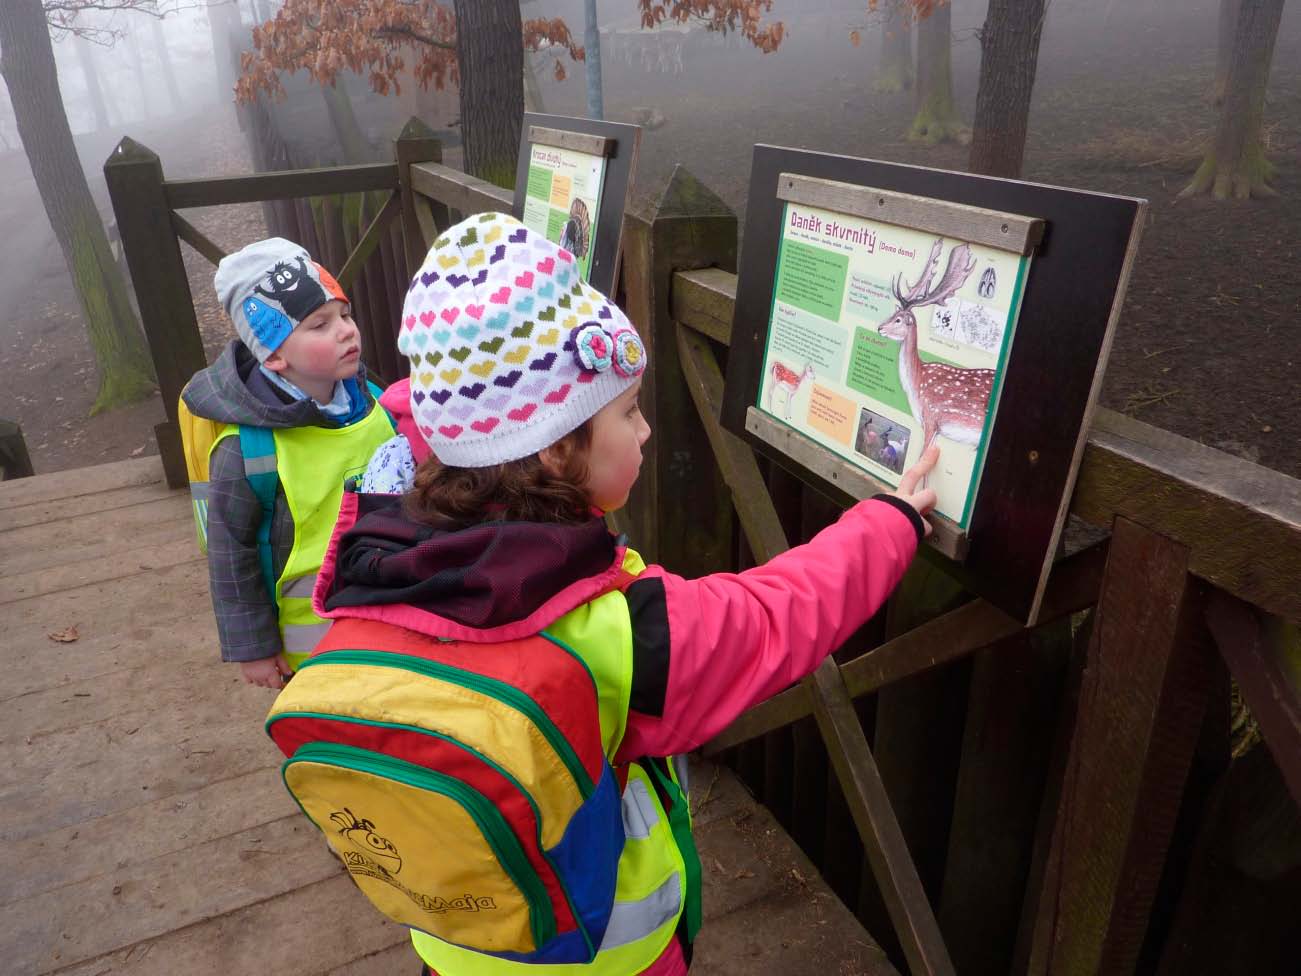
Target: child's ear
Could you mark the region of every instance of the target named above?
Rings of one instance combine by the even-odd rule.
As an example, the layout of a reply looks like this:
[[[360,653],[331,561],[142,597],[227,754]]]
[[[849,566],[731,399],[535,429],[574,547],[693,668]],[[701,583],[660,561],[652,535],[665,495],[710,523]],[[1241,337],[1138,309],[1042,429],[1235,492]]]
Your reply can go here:
[[[268,355],[262,365],[272,372],[278,373],[282,372],[287,368],[288,364],[284,358],[277,350]]]

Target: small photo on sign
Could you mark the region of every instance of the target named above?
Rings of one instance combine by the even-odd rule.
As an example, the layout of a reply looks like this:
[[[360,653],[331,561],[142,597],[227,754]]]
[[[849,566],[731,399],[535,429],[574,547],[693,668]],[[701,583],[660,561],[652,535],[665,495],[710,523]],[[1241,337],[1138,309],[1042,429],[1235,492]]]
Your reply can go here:
[[[860,455],[878,464],[896,474],[902,474],[911,433],[909,428],[892,419],[861,407],[854,449]]]

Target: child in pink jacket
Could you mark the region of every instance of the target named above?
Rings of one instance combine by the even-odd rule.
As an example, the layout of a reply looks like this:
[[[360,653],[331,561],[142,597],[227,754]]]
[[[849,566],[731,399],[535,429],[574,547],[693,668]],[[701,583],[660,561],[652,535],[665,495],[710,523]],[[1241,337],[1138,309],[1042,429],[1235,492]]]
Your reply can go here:
[[[887,600],[929,528],[922,516],[934,505],[934,493],[916,488],[936,459],[934,450],[904,476],[898,493],[860,502],[814,539],[754,569],[689,580],[644,562],[600,517],[623,506],[636,479],[650,430],[637,404],[648,355],[633,326],[611,301],[579,281],[572,256],[505,215],[479,215],[448,231],[429,253],[407,296],[398,348],[412,361],[408,431],[438,458],[418,467],[406,495],[345,494],[340,520],[316,586],[316,611],[335,622],[326,643],[362,648],[377,627],[387,636],[492,643],[539,633],[595,634],[607,649],[590,656],[577,645],[617,720],[602,740],[622,788],[625,835],[612,920],[593,962],[544,970],[610,976],[685,974],[698,913],[698,867],[688,831],[667,829],[687,825],[685,765],[672,758],[707,743],[745,710],[807,675]],[[429,974],[528,974],[540,967],[459,947],[422,932],[412,938]]]

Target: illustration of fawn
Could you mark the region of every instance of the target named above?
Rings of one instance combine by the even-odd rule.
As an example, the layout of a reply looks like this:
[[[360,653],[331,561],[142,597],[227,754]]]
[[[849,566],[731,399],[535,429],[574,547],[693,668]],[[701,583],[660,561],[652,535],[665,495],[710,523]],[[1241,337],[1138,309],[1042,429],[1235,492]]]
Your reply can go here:
[[[774,361],[770,369],[771,383],[768,390],[769,408],[770,412],[775,412],[772,408],[774,396],[779,391],[785,392],[785,397],[783,418],[789,420],[791,401],[801,385],[806,379],[815,375],[812,365],[807,365],[801,373],[797,373],[779,361]]]
[[[936,239],[921,275],[912,287],[904,294],[902,273],[891,283],[898,309],[878,326],[878,333],[900,342],[899,375],[913,416],[920,421],[923,435],[922,450],[929,448],[936,437],[941,435],[955,442],[977,446],[982,435],[995,372],[988,369],[961,368],[941,363],[922,362],[918,354],[917,323],[913,310],[925,306],[943,304],[961,288],[977,264],[966,242],[952,248],[945,272],[934,289],[929,286],[937,268],[943,241]]]

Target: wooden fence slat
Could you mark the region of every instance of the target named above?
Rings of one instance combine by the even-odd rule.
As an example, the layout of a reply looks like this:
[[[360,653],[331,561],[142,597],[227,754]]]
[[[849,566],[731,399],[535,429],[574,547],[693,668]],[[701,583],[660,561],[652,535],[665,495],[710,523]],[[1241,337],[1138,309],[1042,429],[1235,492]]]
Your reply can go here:
[[[1124,518],[1116,519],[1091,639],[1052,842],[1059,858],[1056,884],[1042,896],[1038,910],[1047,919],[1036,927],[1042,941],[1031,949],[1030,974],[1102,973],[1125,976],[1134,970],[1214,675],[1214,658],[1198,606],[1198,585],[1189,581],[1187,548]]]
[[[723,377],[706,339],[680,326],[677,332],[678,351],[683,373],[724,480],[731,492],[733,504],[755,558],[761,563],[786,550],[789,544],[761,474],[753,451],[737,437],[722,428],[718,420],[723,390]],[[683,278],[679,274],[674,285]]]
[[[207,365],[184,263],[171,221],[161,162],[152,150],[124,137],[104,164],[104,172],[125,252],[167,419],[154,428],[169,487],[184,487],[188,481],[177,423],[179,394],[193,374]]]
[[[380,190],[392,190],[398,188],[397,167],[396,163],[372,163],[327,168],[287,170],[231,177],[219,177],[168,181],[165,185],[166,202],[173,209],[243,203]]]
[[[412,188],[420,194],[438,201],[449,209],[458,211],[464,216],[487,211],[510,213],[513,205],[513,192],[486,181],[435,162],[423,162],[410,165],[410,177]]]
[[[912,675],[973,654],[1022,630],[1022,624],[983,600],[976,600],[907,632],[840,666],[852,696],[858,698]],[[1065,615],[1085,608],[1095,603],[1106,547],[1102,544],[1071,555],[1054,566],[1039,623],[1044,626]],[[811,714],[812,706],[805,689],[798,685],[750,709],[703,749],[708,757]]]
[[[379,244],[381,234],[386,230],[389,222],[400,213],[400,197],[396,194],[391,192],[386,199],[384,205],[369,224],[335,278],[346,293],[350,288],[354,280]]]
[[[912,973],[933,976],[951,976],[954,971],[938,927],[864,735],[847,688],[835,662],[827,658],[810,679],[816,719],[828,747],[831,762],[845,794]]]
[[[173,211],[170,215],[171,223],[177,236],[188,244],[198,253],[215,266],[228,255],[218,245],[200,231],[183,216]]]
[[[1097,525],[1108,525],[1114,515],[1121,515],[1189,547],[1190,572],[1259,607],[1298,622],[1301,617],[1301,481],[1104,409],[1096,413],[1072,503],[1071,512]]]
[[[1294,800],[1301,806],[1301,648],[1296,639],[1296,631],[1278,620],[1263,620],[1256,609],[1244,602],[1219,591],[1213,591],[1207,603],[1206,619],[1217,646],[1261,730],[1263,739],[1273,755]]]
[[[643,377],[641,407],[654,434],[646,447],[642,473],[628,504],[633,537],[640,542],[648,562],[660,563],[687,577],[704,575],[727,564],[732,548],[732,505],[685,382],[678,352],[677,326],[672,317],[670,295],[673,271],[721,264],[735,267],[737,218],[718,197],[681,166],[677,166],[652,215],[628,214],[624,234],[626,309],[646,346],[651,367]]]
[[[426,252],[436,235],[435,225],[440,218],[446,227],[447,214],[445,205],[434,203],[415,191],[412,182],[411,166],[417,163],[442,163],[442,144],[431,128],[416,116],[409,119],[395,143],[395,152],[398,166],[402,212],[402,229],[408,276],[414,275],[423,262]],[[431,215],[430,204],[438,207],[440,213]]]
[[[730,345],[733,308],[735,300],[736,275],[718,268],[706,268],[675,273],[672,284],[672,314],[676,321],[724,345]]]

